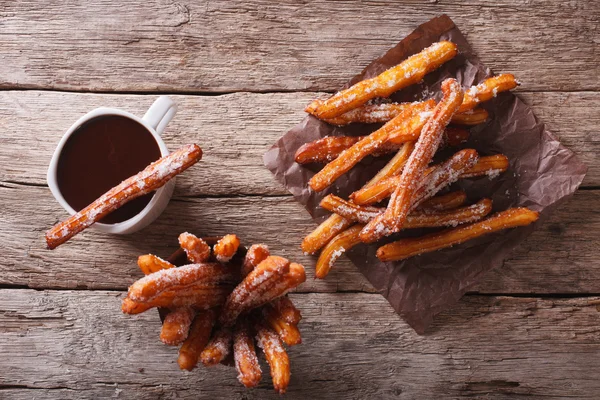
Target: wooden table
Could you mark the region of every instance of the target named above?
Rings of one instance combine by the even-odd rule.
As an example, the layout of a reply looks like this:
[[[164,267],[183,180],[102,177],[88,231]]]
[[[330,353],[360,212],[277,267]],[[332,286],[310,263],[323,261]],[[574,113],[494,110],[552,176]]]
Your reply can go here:
[[[166,256],[176,248],[176,234],[186,230],[210,236],[235,232],[247,242],[268,242],[276,253],[308,265],[309,280],[291,297],[303,311],[303,344],[290,350],[293,372],[288,398],[416,398],[475,397],[492,398],[571,397],[597,399],[599,394],[600,318],[599,228],[600,172],[598,129],[600,125],[600,5],[594,0],[544,1],[501,0],[496,2],[407,0],[395,3],[264,1],[178,2],[167,0],[131,0],[121,3],[97,0],[71,2],[12,0],[0,4],[0,272],[0,399],[162,398],[275,398],[267,372],[259,388],[248,392],[237,381],[234,369],[223,367],[181,372],[176,363],[176,349],[158,342],[159,320],[153,312],[134,317],[121,315],[120,300],[129,284],[141,276],[134,262],[137,255],[150,252]],[[590,170],[579,192],[516,251],[503,267],[493,272],[453,309],[440,315],[424,337],[411,330],[347,260],[342,260],[325,282],[312,280],[313,259],[300,253],[299,240],[314,226],[306,212],[273,179],[262,163],[262,154],[280,136],[303,117],[303,106],[321,92],[333,91],[422,22],[443,12],[452,17],[486,64],[498,72],[514,72],[523,83],[518,93],[559,138],[586,162]],[[151,226],[131,236],[115,237],[88,230],[55,251],[44,250],[43,232],[66,215],[50,194],[44,179],[48,163],[61,134],[82,114],[98,106],[120,107],[141,116],[159,94],[169,94],[180,104],[178,113],[163,135],[170,148],[197,141],[205,151],[204,161],[178,178],[175,195],[165,213]]]

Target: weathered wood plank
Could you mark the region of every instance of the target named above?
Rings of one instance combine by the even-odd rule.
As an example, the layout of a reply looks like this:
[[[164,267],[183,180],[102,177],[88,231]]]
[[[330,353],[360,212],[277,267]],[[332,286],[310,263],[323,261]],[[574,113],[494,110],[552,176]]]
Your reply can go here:
[[[303,106],[320,93],[289,93],[267,94],[236,93],[222,96],[173,96],[179,105],[179,111],[164,133],[165,141],[172,150],[188,142],[198,142],[204,149],[203,161],[178,178],[177,193],[182,196],[251,194],[288,195],[287,191],[274,181],[269,171],[263,166],[262,155],[279,137],[304,118]],[[156,96],[124,95],[99,95],[30,91],[0,92],[0,165],[0,181],[13,181],[36,184],[45,184],[47,167],[55,147],[63,133],[82,115],[94,108],[102,106],[122,108],[142,116]],[[534,111],[567,146],[577,153],[590,168],[583,185],[600,185],[600,142],[596,130],[600,123],[600,92],[577,92],[573,93],[521,93],[524,100],[533,106]]]
[[[406,0],[394,3],[349,1],[333,2],[262,1],[178,2],[134,0],[119,4],[100,1],[46,2],[41,6],[36,0],[5,1],[1,6],[0,46],[3,50],[3,72],[0,85],[9,88],[47,88],[98,91],[214,91],[335,90],[375,58],[381,55],[420,24],[445,12],[451,16],[487,65],[497,71],[515,72],[529,87],[538,90],[598,90],[600,86],[594,77],[599,75],[598,54],[598,18],[600,7],[596,1],[536,1],[506,0],[493,2]]]
[[[293,299],[305,316],[300,325],[304,343],[291,349],[292,380],[287,398],[402,398],[408,399],[441,397],[484,396],[491,399],[571,396],[593,400],[600,389],[600,384],[596,378],[597,358],[600,354],[600,333],[596,306],[590,304],[599,298],[553,299],[468,296],[454,309],[441,315],[426,336],[419,336],[397,317],[382,297],[371,294],[294,294]],[[158,340],[159,320],[156,313],[151,312],[135,317],[121,315],[119,306],[121,293],[110,292],[5,290],[0,290],[0,353],[4,355],[0,367],[0,397],[13,399],[82,398],[201,398],[279,398],[271,389],[267,370],[259,388],[247,392],[236,380],[234,370],[222,366],[185,373],[177,369],[175,348],[162,345]]]
[[[304,264],[308,271],[308,281],[300,287],[302,291],[373,291],[371,287],[350,262],[343,257],[325,281],[312,279],[315,259],[302,254],[299,245],[303,237],[314,228],[314,224],[306,212],[290,197],[190,198],[181,198],[173,200],[163,215],[152,225],[140,232],[126,236],[112,236],[88,230],[54,251],[44,250],[43,232],[56,222],[65,217],[65,213],[53,200],[47,188],[13,185],[0,188],[0,241],[3,245],[3,256],[0,262],[0,284],[28,285],[41,288],[111,288],[124,289],[141,275],[135,264],[138,255],[151,252],[166,257],[177,248],[177,235],[185,230],[202,235],[216,235],[235,232],[247,243],[265,242],[278,254]],[[526,241],[504,267],[489,275],[485,282],[474,290],[496,293],[596,293],[600,284],[596,271],[599,261],[596,255],[600,240],[597,234],[600,228],[600,215],[597,211],[600,191],[580,191]]]

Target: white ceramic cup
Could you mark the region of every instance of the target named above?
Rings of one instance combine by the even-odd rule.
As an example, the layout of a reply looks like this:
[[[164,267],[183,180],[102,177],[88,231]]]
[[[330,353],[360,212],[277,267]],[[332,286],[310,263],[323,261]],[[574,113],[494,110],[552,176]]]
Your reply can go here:
[[[65,200],[57,184],[57,169],[58,161],[64,146],[71,135],[82,125],[92,119],[107,115],[116,115],[126,117],[135,121],[144,126],[153,137],[159,147],[162,158],[170,153],[160,135],[177,111],[177,104],[167,96],[161,96],[155,101],[142,118],[122,110],[104,107],[95,109],[78,119],[66,132],[61,139],[52,157],[47,174],[48,185],[53,195],[61,206],[72,215],[77,212]],[[113,224],[94,223],[91,227],[106,233],[121,234],[133,233],[145,227],[155,220],[165,209],[172,195],[175,184],[174,177],[161,188],[157,190],[150,201],[142,211],[133,217],[125,221]]]

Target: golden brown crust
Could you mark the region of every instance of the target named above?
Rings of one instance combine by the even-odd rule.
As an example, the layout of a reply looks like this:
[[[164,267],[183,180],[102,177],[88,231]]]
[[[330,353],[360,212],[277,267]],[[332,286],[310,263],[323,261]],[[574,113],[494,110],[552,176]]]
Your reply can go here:
[[[433,197],[422,202],[418,209],[425,212],[438,211],[442,211],[454,209],[464,204],[467,199],[466,193],[462,190],[457,190],[459,191],[455,191]]]
[[[480,157],[477,163],[466,171],[460,175],[460,178],[469,178],[487,175],[491,177],[495,176],[507,170],[509,166],[509,160],[504,154],[500,154],[490,156]]]
[[[486,121],[489,117],[489,113],[484,109],[480,108],[476,108],[462,113],[458,113],[453,116],[451,122],[454,124],[471,126],[480,124]]]
[[[192,264],[176,268],[158,271],[142,278],[131,285],[128,291],[128,297],[134,301],[143,302],[147,302],[153,299],[165,291],[171,291],[179,289],[184,289],[188,286],[201,284],[208,286],[228,282],[232,282],[236,280],[238,274],[233,267],[216,263],[203,263],[201,264]]]
[[[413,120],[413,116],[419,117],[420,113],[427,111],[432,107],[435,102],[434,100],[423,102],[415,103],[410,107],[376,131],[365,137],[351,147],[344,151],[333,161],[325,166],[309,180],[309,185],[314,191],[318,192],[323,190],[329,186],[337,179],[352,168],[365,157],[377,151],[386,144],[391,137],[399,132],[406,132],[412,129]]]
[[[443,41],[434,44],[382,73],[377,77],[361,81],[347,89],[340,91],[327,100],[313,102],[304,110],[321,119],[333,118],[339,116],[348,111],[356,108],[377,97],[387,97],[396,91],[418,82],[428,73],[436,69],[457,54],[457,48],[455,44],[447,41]]]
[[[286,296],[282,296],[273,300],[270,304],[273,306],[286,322],[296,325],[301,321],[302,317],[300,310],[297,309],[290,298]]]
[[[229,234],[222,237],[216,244],[213,249],[214,254],[217,260],[222,263],[225,263],[231,260],[239,248],[240,242],[239,238],[233,234]]]
[[[348,111],[336,117],[328,119],[324,119],[324,121],[332,125],[343,126],[353,123],[384,123],[395,117],[403,111],[411,103],[381,103],[383,104],[364,105]]]
[[[178,364],[180,368],[190,371],[194,369],[198,363],[201,352],[206,346],[208,344],[213,326],[216,320],[216,314],[215,310],[208,310],[198,312],[192,324],[187,338],[179,349]]]
[[[262,349],[269,364],[274,388],[280,395],[286,392],[290,379],[290,365],[288,355],[277,333],[271,329],[264,325],[264,323],[259,323],[256,327],[256,338],[258,346]]]
[[[366,105],[353,109],[337,117],[329,119],[323,120],[331,125],[344,126],[353,123],[385,123],[395,117],[406,108],[408,103],[381,103],[383,104]],[[475,109],[456,114],[451,118],[451,123],[466,125],[475,125],[483,122],[487,119],[488,115],[487,111],[483,109]]]
[[[252,270],[234,290],[228,297],[219,319],[220,324],[227,327],[233,325],[240,314],[249,310],[254,307],[256,302],[283,276],[289,271],[290,263],[287,259],[276,256],[269,256]]]
[[[210,257],[211,253],[210,247],[203,239],[199,238],[192,234],[187,232],[184,232],[179,235],[178,239],[180,246],[185,252],[188,260],[193,263],[202,263],[208,261]]]
[[[450,159],[439,165],[427,169],[423,175],[422,181],[412,195],[409,207],[409,211],[419,206],[425,200],[432,197],[442,189],[458,179],[460,174],[475,164],[478,158],[477,152],[472,149],[464,149],[454,154]],[[370,243],[394,232],[385,225],[384,221],[389,205],[385,212],[377,216],[367,224],[361,233],[361,238],[365,243]],[[398,185],[402,184],[398,181]]]
[[[270,302],[282,296],[302,283],[306,281],[306,277],[305,268],[300,264],[290,262],[289,271],[282,277],[268,290],[261,296],[257,298],[251,308],[255,308]]]
[[[485,157],[477,158],[477,153],[469,149],[465,149],[456,153],[448,160],[438,165],[431,167],[423,173],[423,179],[428,185],[421,185],[417,191],[417,198],[421,198],[421,201],[425,200],[425,194],[435,192],[430,197],[446,186],[461,178],[487,174],[489,170],[479,168],[478,165]],[[365,205],[377,203],[390,196],[401,180],[399,176],[393,176],[377,183],[367,188],[363,188],[349,196],[354,203],[361,205]],[[485,160],[486,168],[489,163]]]
[[[324,279],[328,274],[336,260],[346,251],[358,244],[362,242],[359,235],[364,226],[365,225],[354,225],[337,235],[323,248],[316,264],[315,273],[315,278]]]
[[[245,387],[250,388],[255,387],[259,384],[262,377],[262,372],[258,360],[254,344],[253,334],[253,330],[249,322],[246,318],[242,318],[237,321],[234,332],[233,343],[233,349],[235,366],[238,373],[238,379]]]
[[[491,210],[491,201],[484,199],[479,202],[475,205],[469,206],[459,209],[453,209],[445,211],[411,212],[408,216],[404,228],[406,229],[425,228],[443,226],[450,226],[462,223],[471,222],[469,215],[473,217],[479,214],[480,218],[488,214]],[[339,215],[349,220],[362,224],[366,224],[381,214],[385,209],[380,207],[364,206],[357,205],[331,194],[323,198],[320,204],[321,207]],[[332,239],[329,243],[333,243],[336,239]]]
[[[176,288],[172,290],[165,290],[150,300],[146,301],[135,301],[129,298],[124,299],[122,309],[124,313],[135,314],[143,312],[153,307],[175,308],[189,306],[199,310],[203,310],[223,305],[232,289],[231,285],[220,285],[218,286],[201,283],[184,288]]]
[[[182,307],[171,310],[166,316],[163,322],[160,335],[160,340],[167,345],[178,345],[184,342],[188,335],[190,327],[195,315],[195,310],[190,307]]]
[[[146,275],[165,269],[175,268],[175,266],[169,262],[162,259],[161,258],[151,254],[139,256],[137,262],[138,266],[142,272]]]
[[[244,277],[248,275],[254,268],[268,257],[270,256],[270,252],[268,246],[264,244],[254,244],[248,249],[243,262],[241,269],[241,276]]]
[[[458,110],[458,113],[463,113],[474,108],[481,103],[489,100],[496,96],[499,93],[513,89],[519,85],[513,74],[502,74],[487,79],[481,83],[466,90],[464,95],[464,99]]]
[[[230,354],[233,336],[232,330],[228,328],[220,327],[213,335],[209,342],[200,354],[200,361],[206,366],[213,366],[220,363]]]
[[[373,241],[386,236],[388,231],[392,233],[398,232],[404,223],[412,205],[412,198],[419,185],[419,178],[431,160],[440,145],[444,130],[462,102],[463,98],[463,92],[456,79],[446,79],[442,84],[442,91],[444,96],[440,102],[435,108],[431,117],[424,126],[414,149],[405,166],[401,175],[400,182],[390,199],[388,206],[381,221],[385,229],[373,229],[369,239]]]
[[[383,212],[386,209],[379,207],[357,205],[349,201],[347,201],[333,194],[329,194],[321,200],[320,205],[323,208],[344,218],[354,222],[365,224]]]
[[[353,224],[352,222],[336,214],[333,214],[322,222],[318,227],[305,237],[301,245],[302,250],[306,254],[314,254],[331,240],[335,236]]]
[[[138,314],[142,313],[154,307],[148,304],[136,302],[128,298],[124,298],[122,302],[122,312],[126,314],[132,314],[130,315]]]
[[[414,142],[405,142],[393,158],[372,178],[362,187],[366,188],[371,186],[382,180],[395,175],[401,171],[413,150],[414,150]]]
[[[300,164],[317,163],[327,163],[333,161],[343,152],[365,138],[365,136],[328,136],[305,144],[298,149],[295,155],[295,161]],[[394,142],[386,142],[370,155],[376,157],[388,154],[395,151],[401,150],[405,152],[409,149],[403,146],[418,139],[420,129],[424,124],[424,120],[420,117],[415,117],[413,126],[408,128],[408,130],[394,136]],[[456,146],[465,142],[469,136],[469,132],[463,128],[449,127],[443,132],[443,145]]]
[[[151,164],[139,173],[127,179],[101,196],[91,204],[62,222],[58,223],[46,233],[46,241],[49,249],[54,249],[105,216],[133,199],[152,192],[160,188],[176,175],[184,171],[200,160],[202,156],[202,148],[192,143],[166,156]]]
[[[382,261],[398,261],[409,257],[444,248],[453,246],[486,234],[494,232],[499,230],[528,225],[537,220],[539,216],[538,213],[526,208],[513,208],[505,211],[500,212],[485,220],[471,224],[434,233],[420,237],[403,239],[380,247],[377,252],[377,257]]]
[[[289,323],[279,313],[274,307],[269,304],[267,304],[261,308],[262,315],[265,321],[280,337],[285,344],[289,346],[293,346],[302,343],[302,338],[299,330],[297,326]]]

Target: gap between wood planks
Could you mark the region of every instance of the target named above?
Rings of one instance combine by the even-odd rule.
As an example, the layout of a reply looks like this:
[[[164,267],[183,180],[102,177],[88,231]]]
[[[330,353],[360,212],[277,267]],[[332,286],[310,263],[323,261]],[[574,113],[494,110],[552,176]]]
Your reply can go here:
[[[31,91],[52,92],[82,94],[115,95],[146,95],[150,96],[171,95],[200,96],[212,97],[223,96],[239,93],[262,94],[295,93],[327,93],[332,94],[336,92],[329,90],[301,89],[255,90],[242,89],[223,91],[200,90],[194,91],[177,90],[163,91],[128,91],[118,90],[112,91],[106,90],[66,89],[41,87],[34,85],[28,86],[0,86],[0,92],[15,91]],[[517,93],[598,93],[600,90],[592,89],[563,89],[559,90],[537,89],[527,89],[517,88],[512,92]]]
[[[468,292],[463,296],[492,297],[532,298],[545,299],[572,299],[594,297],[600,297],[600,293],[532,293],[511,293],[475,292]],[[0,290],[34,290],[39,292],[48,291],[82,291],[89,292],[100,291],[122,293],[126,293],[126,291],[120,288],[104,288],[100,289],[84,287],[73,288],[55,287],[48,287],[40,288],[27,285],[13,284],[0,284]],[[324,294],[363,294],[379,296],[381,294],[359,290],[342,290],[334,292],[324,292]],[[291,292],[296,296],[318,294],[322,292]]]

